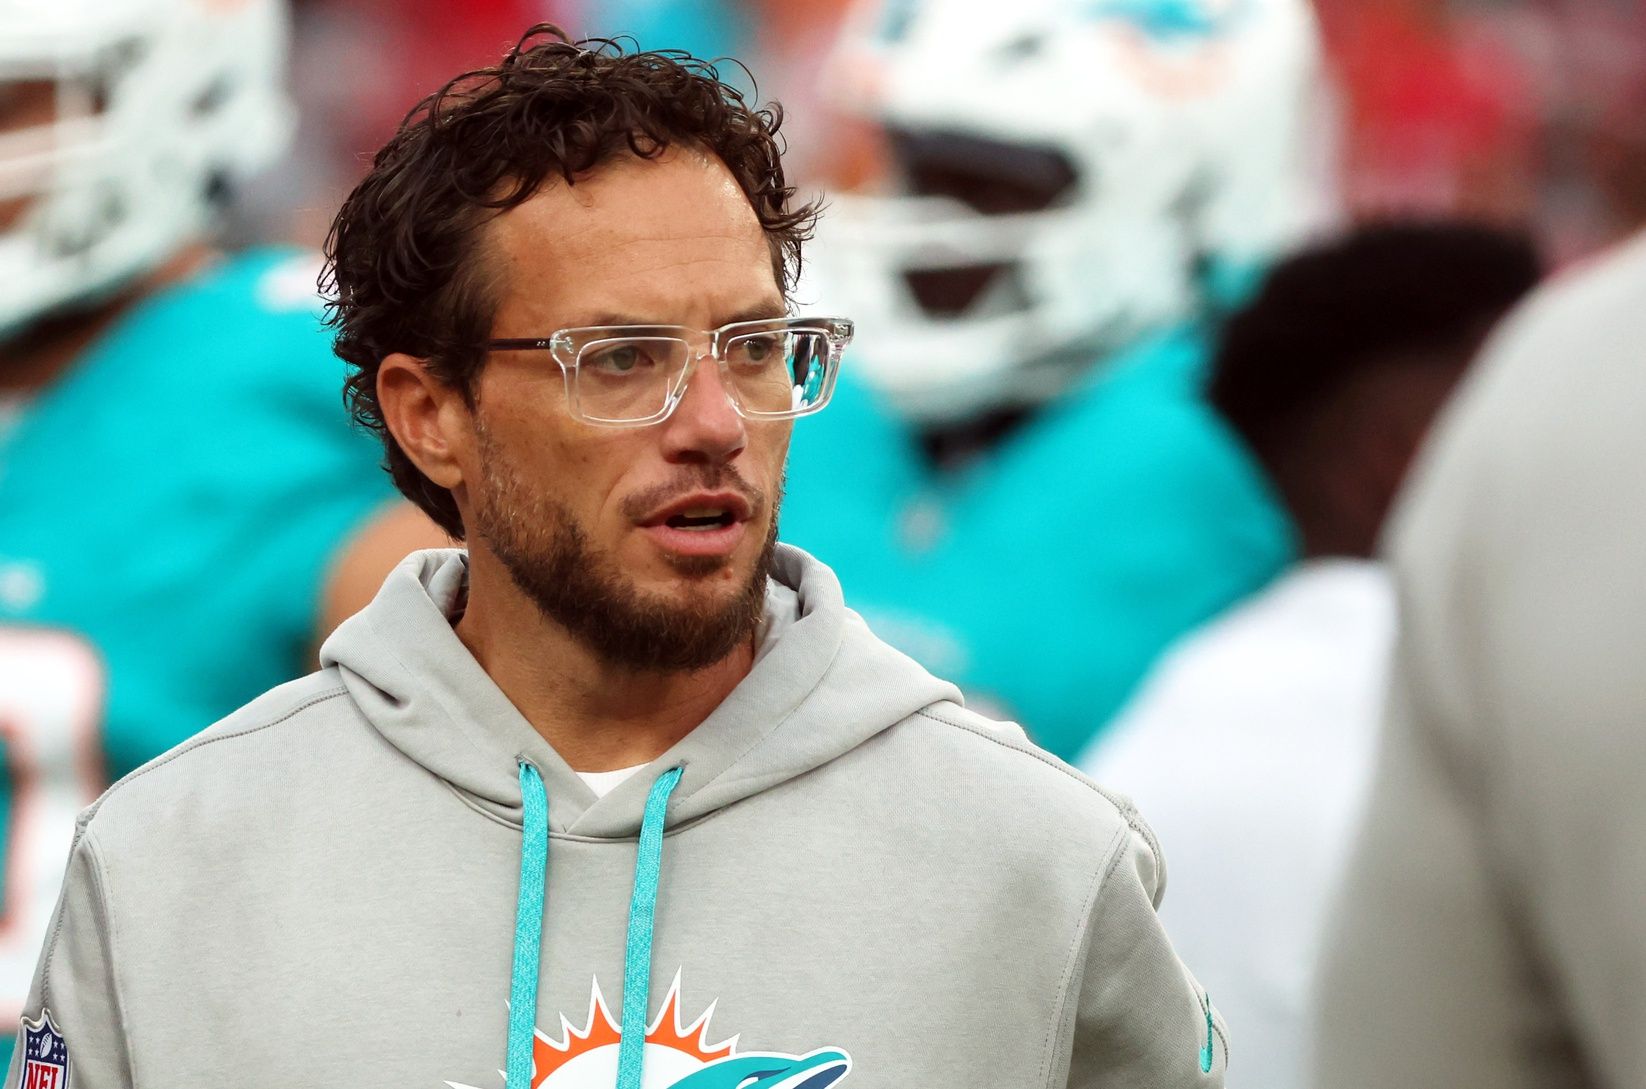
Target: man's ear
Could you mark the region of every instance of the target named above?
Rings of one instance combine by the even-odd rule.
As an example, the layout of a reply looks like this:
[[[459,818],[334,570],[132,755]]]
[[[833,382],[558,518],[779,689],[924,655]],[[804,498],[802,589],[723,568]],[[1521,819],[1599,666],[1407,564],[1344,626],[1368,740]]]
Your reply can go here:
[[[383,421],[401,449],[424,475],[441,487],[454,491],[465,482],[462,468],[473,439],[473,417],[462,391],[433,374],[422,359],[403,353],[392,353],[384,358],[377,373],[377,394]]]

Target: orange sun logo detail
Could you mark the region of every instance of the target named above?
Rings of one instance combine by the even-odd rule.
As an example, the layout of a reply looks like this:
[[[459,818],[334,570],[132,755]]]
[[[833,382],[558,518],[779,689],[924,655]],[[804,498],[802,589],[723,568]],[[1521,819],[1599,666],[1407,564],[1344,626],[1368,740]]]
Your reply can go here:
[[[757,1083],[763,1089],[827,1089],[852,1071],[851,1055],[837,1047],[820,1047],[802,1054],[768,1051],[738,1052],[738,1035],[714,1044],[709,1042],[709,1023],[718,1002],[713,1003],[689,1024],[682,1025],[681,978],[678,971],[658,1013],[645,1033],[643,1089],[667,1089],[689,1083],[692,1089],[740,1089]],[[531,1089],[609,1089],[615,1083],[621,1034],[595,979],[586,1017],[579,1028],[562,1015],[557,1037],[535,1029]],[[447,1080],[448,1089],[477,1089],[473,1086]]]
[[[610,1050],[601,1055],[615,1072],[616,1055],[621,1040],[620,1028],[609,1011],[596,979],[593,985],[588,1014],[582,1029],[575,1028],[562,1014],[559,1041],[538,1030],[534,1044],[534,1089],[559,1089],[561,1082],[556,1080],[556,1073],[570,1068],[582,1057]],[[648,1069],[655,1063],[676,1069],[683,1061],[702,1067],[734,1052],[737,1036],[713,1045],[708,1042],[709,1023],[715,1008],[714,1002],[688,1026],[681,1026],[680,976],[677,972],[659,1012],[646,1032],[646,1056]],[[675,1054],[654,1058],[659,1048]],[[583,1078],[566,1081],[568,1086],[582,1085]]]

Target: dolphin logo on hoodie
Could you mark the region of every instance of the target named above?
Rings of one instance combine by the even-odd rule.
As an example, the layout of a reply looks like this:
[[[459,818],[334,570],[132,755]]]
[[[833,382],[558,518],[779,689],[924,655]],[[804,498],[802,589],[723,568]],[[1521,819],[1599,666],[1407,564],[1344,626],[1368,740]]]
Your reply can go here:
[[[842,1079],[850,1070],[850,1057],[836,1049],[821,1049],[806,1056],[798,1057],[775,1055],[743,1055],[723,1059],[674,1083],[671,1089],[823,1089]]]
[[[802,1055],[768,1052],[737,1052],[737,1037],[716,1043],[709,1042],[709,1022],[715,1010],[715,1002],[689,1024],[681,1024],[681,978],[678,972],[657,1014],[646,1033],[644,1089],[824,1089],[844,1079],[852,1067],[851,1057],[842,1048],[821,1047]],[[532,1089],[610,1089],[614,1085],[621,1034],[596,980],[592,985],[589,1011],[581,1029],[561,1016],[561,1032],[558,1038],[538,1030],[535,1037]],[[448,1089],[479,1089],[448,1080]]]

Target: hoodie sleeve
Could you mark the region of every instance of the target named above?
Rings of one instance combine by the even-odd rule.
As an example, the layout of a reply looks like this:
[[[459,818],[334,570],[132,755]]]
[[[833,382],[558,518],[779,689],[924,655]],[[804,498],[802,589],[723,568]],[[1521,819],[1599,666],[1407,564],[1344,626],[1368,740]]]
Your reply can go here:
[[[1071,1089],[1218,1089],[1223,1086],[1228,1055],[1226,1027],[1207,996],[1174,951],[1156,911],[1164,888],[1164,870],[1154,838],[1133,810],[1121,842],[1105,864],[1080,942],[1079,978],[1070,994],[1074,1004],[1072,1046],[1066,1085]],[[1052,1085],[1066,1084],[1054,1077]]]
[[[66,1047],[68,1071],[65,1081],[76,1089],[113,1089],[134,1085],[126,1044],[123,1020],[115,984],[105,880],[95,843],[82,824],[72,848],[64,884],[25,1006],[24,1022],[44,1026],[47,1014]],[[19,1089],[30,1032],[21,1025],[4,1089]]]

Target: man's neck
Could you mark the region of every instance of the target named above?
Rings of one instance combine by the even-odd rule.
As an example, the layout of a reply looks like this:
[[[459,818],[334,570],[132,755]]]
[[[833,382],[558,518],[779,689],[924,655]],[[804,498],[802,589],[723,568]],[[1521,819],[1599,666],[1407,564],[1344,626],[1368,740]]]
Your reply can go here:
[[[574,771],[611,771],[651,762],[698,726],[750,672],[754,657],[753,639],[744,641],[730,656],[704,669],[690,672],[636,671],[616,666],[595,655],[565,629],[543,615],[496,564],[471,552],[468,608],[454,630],[499,688]]]

